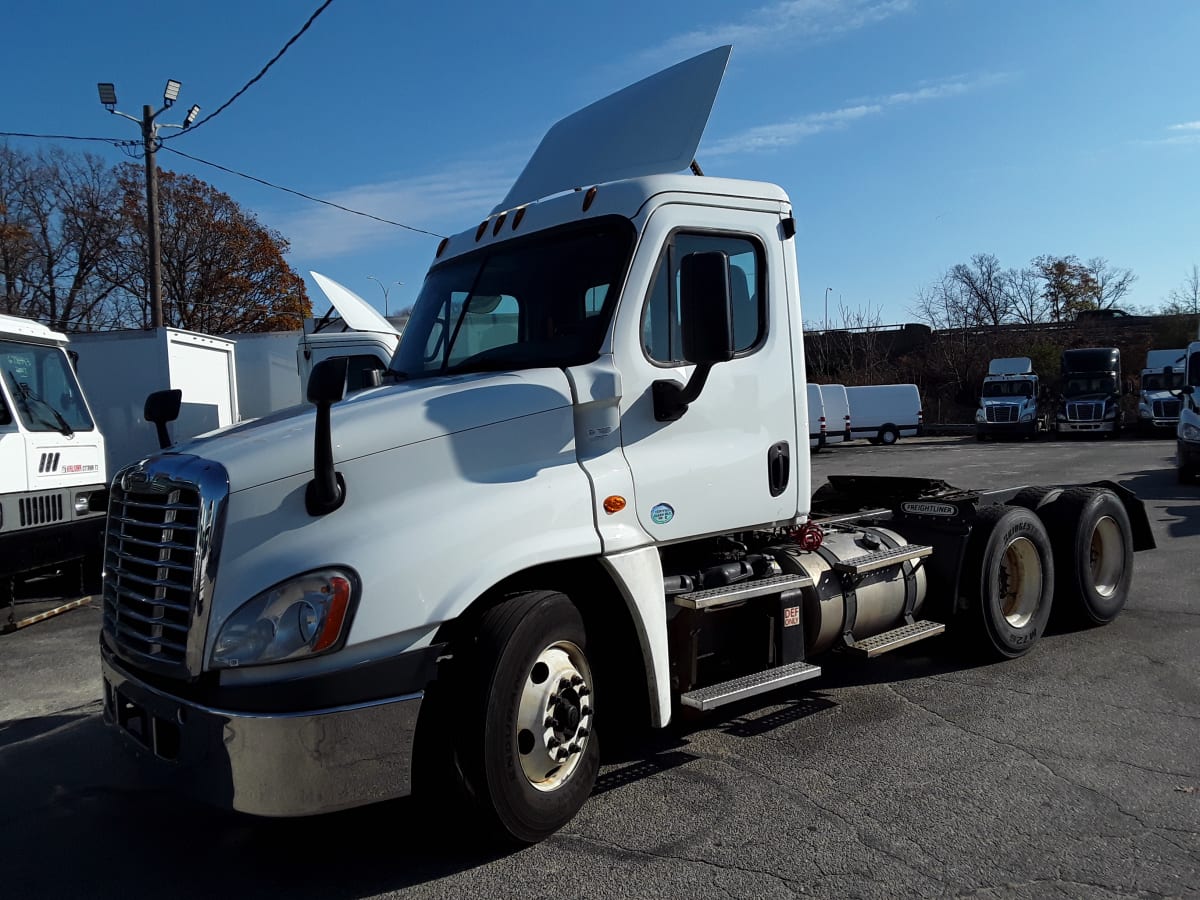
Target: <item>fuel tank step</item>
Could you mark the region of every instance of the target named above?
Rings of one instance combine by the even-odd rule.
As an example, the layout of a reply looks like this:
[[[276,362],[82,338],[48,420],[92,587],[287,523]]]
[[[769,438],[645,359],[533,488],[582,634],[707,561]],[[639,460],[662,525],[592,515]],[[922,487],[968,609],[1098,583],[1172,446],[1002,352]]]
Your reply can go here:
[[[935,636],[944,632],[946,627],[944,623],[922,620],[861,640],[857,640],[845,647],[846,651],[862,657],[871,658],[923,639]]]
[[[812,579],[806,575],[786,574],[759,579],[739,582],[734,584],[676,595],[672,600],[676,605],[691,609],[706,609],[739,602],[750,599],[780,593],[784,591],[808,587],[813,584]]]
[[[903,562],[926,557],[933,553],[933,547],[924,545],[907,544],[897,548],[880,550],[867,554],[835,562],[833,568],[837,571],[857,575],[863,574]]]
[[[680,700],[682,705],[704,711],[816,677],[822,673],[820,667],[803,662],[795,662],[692,691],[681,695]]]

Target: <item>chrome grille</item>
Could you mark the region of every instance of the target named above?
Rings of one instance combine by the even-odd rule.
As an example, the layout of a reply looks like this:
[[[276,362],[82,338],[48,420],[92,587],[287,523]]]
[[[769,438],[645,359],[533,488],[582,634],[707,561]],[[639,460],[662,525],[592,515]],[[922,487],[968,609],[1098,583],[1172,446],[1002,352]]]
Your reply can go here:
[[[1181,405],[1180,401],[1176,400],[1156,400],[1153,404],[1153,414],[1155,418],[1170,418],[1175,419],[1179,418]]]
[[[1087,401],[1083,402],[1067,402],[1067,415],[1069,421],[1102,421],[1104,413],[1104,403],[1100,401]]]
[[[198,676],[212,579],[211,555],[219,538],[219,525],[228,491],[228,480],[221,466],[188,456],[169,456],[150,460],[124,470],[112,481],[105,550],[103,629],[113,649],[131,663],[157,673],[179,677]]]
[[[1018,407],[1013,404],[995,404],[985,407],[985,411],[986,421],[992,423],[1009,423],[1018,421]]]

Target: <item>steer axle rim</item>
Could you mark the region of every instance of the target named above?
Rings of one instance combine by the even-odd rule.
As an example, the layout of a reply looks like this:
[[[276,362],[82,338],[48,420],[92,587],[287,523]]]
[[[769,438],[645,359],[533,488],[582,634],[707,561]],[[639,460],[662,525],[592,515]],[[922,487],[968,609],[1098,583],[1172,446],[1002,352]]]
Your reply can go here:
[[[524,679],[513,737],[522,771],[531,786],[540,791],[554,791],[570,780],[584,754],[592,729],[591,671],[582,649],[570,641],[559,641],[547,647],[538,654]]]

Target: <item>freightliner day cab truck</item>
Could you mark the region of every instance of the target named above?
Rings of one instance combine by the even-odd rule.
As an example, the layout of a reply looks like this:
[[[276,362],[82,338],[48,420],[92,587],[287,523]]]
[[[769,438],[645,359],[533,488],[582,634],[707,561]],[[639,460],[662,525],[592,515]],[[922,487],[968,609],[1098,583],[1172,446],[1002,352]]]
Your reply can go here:
[[[106,501],[105,441],[94,420],[69,357],[67,336],[29,319],[0,315],[0,591],[0,606],[8,604],[11,579],[18,575],[78,560],[91,560],[84,577],[84,590],[92,588],[98,574]]]
[[[980,442],[989,437],[1014,436],[1029,438],[1037,435],[1039,428],[1039,382],[1029,357],[992,359],[989,363],[989,369],[982,386],[979,409],[976,414],[976,436]]]
[[[1177,473],[1179,483],[1193,483],[1200,474],[1200,398],[1196,395],[1200,387],[1200,341],[1190,342],[1186,352],[1185,373],[1185,383],[1180,391],[1181,405],[1177,430]]]
[[[1129,593],[1134,551],[1154,546],[1142,502],[1116,484],[968,491],[926,478],[835,477],[812,496],[794,214],[786,192],[771,184],[678,174],[692,162],[730,51],[724,46],[657,74],[564,119],[551,129],[508,195],[487,219],[441,242],[383,384],[343,398],[345,363],[317,365],[306,392],[314,407],[244,424],[157,455],[114,476],[107,542],[102,653],[106,718],[151,765],[168,767],[208,800],[261,816],[307,815],[426,790],[441,798],[455,785],[502,834],[534,842],[568,822],[593,789],[602,737],[638,723],[665,727],[681,709],[704,710],[817,677],[829,652],[867,657],[946,631],[981,659],[1021,656],[1041,637],[1052,609],[1079,622],[1104,623],[1117,616]]]
[[[1120,353],[1117,348],[1080,348],[1063,351],[1061,361],[1062,391],[1055,419],[1056,432],[1063,435],[1083,434],[1120,436],[1123,424],[1121,404],[1122,388]]]
[[[1138,426],[1145,433],[1169,433],[1177,430],[1181,405],[1179,390],[1185,383],[1186,349],[1149,349],[1140,377],[1138,403]]]

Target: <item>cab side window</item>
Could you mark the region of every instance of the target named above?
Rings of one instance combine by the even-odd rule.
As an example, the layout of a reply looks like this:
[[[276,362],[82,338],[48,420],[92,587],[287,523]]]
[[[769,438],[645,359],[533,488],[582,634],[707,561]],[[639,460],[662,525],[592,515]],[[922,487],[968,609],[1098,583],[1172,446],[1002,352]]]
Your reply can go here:
[[[681,260],[688,254],[716,250],[727,254],[730,266],[730,292],[733,316],[733,337],[735,352],[741,354],[754,350],[766,334],[766,322],[763,283],[763,252],[757,242],[741,236],[679,233],[672,238],[655,274],[643,313],[642,326],[642,342],[645,353],[653,361],[665,364],[680,364],[686,362],[682,355],[678,296]]]

